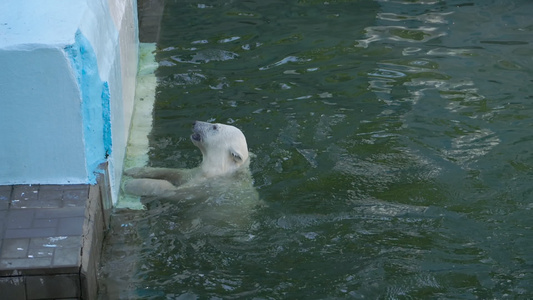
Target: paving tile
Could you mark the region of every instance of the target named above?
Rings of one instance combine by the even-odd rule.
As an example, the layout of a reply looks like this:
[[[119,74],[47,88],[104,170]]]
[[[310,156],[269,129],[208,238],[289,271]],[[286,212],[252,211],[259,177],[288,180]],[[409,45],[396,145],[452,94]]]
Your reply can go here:
[[[78,236],[72,236],[64,237],[66,236],[51,237],[49,238],[50,244],[54,244],[61,248],[81,248],[81,246],[82,236],[80,235]]]
[[[44,248],[46,247],[38,248],[32,248],[30,247],[28,251],[28,253],[27,257],[30,258],[53,258],[55,254],[55,248]]]
[[[55,209],[45,209],[37,210],[35,213],[35,218],[56,218],[73,217],[77,217],[79,216],[84,217],[85,215],[85,207],[63,207],[65,208]]]
[[[9,210],[7,216],[6,229],[10,229],[31,228],[35,212],[35,210]]]
[[[26,295],[25,280],[23,277],[2,277],[0,280],[0,289],[3,298],[6,299],[19,300],[26,299]]]
[[[69,184],[65,185],[60,185],[62,190],[66,191],[73,190],[88,190],[89,186],[88,184]]]
[[[40,185],[39,192],[54,191],[58,191],[62,192],[65,188],[65,185],[56,185],[50,184],[52,185]]]
[[[80,254],[81,247],[79,248],[57,248],[55,251],[53,262],[53,267],[70,266],[79,266],[81,257]]]
[[[8,239],[19,238],[45,237],[48,237],[56,235],[56,228],[27,228],[23,229],[6,229],[5,231],[4,238]]]
[[[24,269],[48,268],[52,265],[52,257],[44,257],[42,258],[30,258],[18,259],[12,258],[0,259],[0,270],[3,269],[13,270]]]
[[[88,196],[88,187],[84,187],[83,189],[72,190],[64,192],[63,201],[63,205],[66,207],[85,207],[87,202]]]
[[[38,200],[41,201],[50,201],[54,202],[57,201],[61,202],[63,197],[63,191],[50,190],[48,191],[44,190],[46,191],[39,191],[39,195]]]
[[[8,211],[0,210],[0,241],[3,237],[4,229],[6,227],[6,223],[5,220],[7,219]]]
[[[30,240],[26,238],[21,239],[4,239],[3,242],[2,251],[0,257],[3,258],[27,258]]]
[[[63,206],[62,198],[63,190],[58,186],[53,186],[44,185],[46,186],[35,185],[31,186],[25,185],[18,185],[13,187],[12,200],[11,204],[13,208],[59,208]]]
[[[34,237],[36,238],[31,238],[30,241],[29,247],[32,249],[41,249],[43,248],[54,249],[58,247],[57,242],[58,239],[61,239],[61,237]],[[66,239],[66,236],[62,238]]]
[[[12,186],[0,186],[0,210],[7,210],[9,207],[11,196]]]
[[[16,185],[14,186],[13,187],[12,195],[11,197],[13,201],[18,200],[37,200],[38,198],[39,185]]]
[[[86,199],[82,201],[74,200],[70,199],[66,199],[64,200],[63,201],[63,207],[85,207],[87,199]]]
[[[43,237],[39,238],[32,238],[30,239],[29,248],[29,253],[38,253],[36,252],[51,253],[53,255],[55,251],[58,247],[62,247],[62,245],[58,243],[58,240],[65,239],[69,238],[67,237]]]
[[[80,297],[80,283],[79,276],[73,274],[71,275],[59,275],[37,276],[27,276],[26,283],[27,299],[51,299],[76,298]]]
[[[59,208],[63,206],[63,202],[60,200],[50,200],[46,201],[40,200],[20,200],[18,201],[13,201],[12,204],[12,208],[18,209],[39,208]]]
[[[11,185],[0,185],[0,198],[1,200],[3,196],[4,198],[6,195],[8,200],[10,197],[11,192],[13,188],[13,186]]]
[[[35,218],[33,221],[32,227],[37,228],[43,228],[53,227],[53,228],[57,227],[59,223],[59,219],[55,218],[46,218],[38,219],[40,218]]]
[[[77,186],[72,186],[67,189],[64,189],[63,197],[64,201],[66,199],[79,200],[84,201],[88,198],[89,192],[89,186],[87,185],[79,185]]]
[[[72,237],[64,236],[53,236],[51,237],[32,238],[30,242],[30,247],[35,248],[43,247],[46,248],[70,248],[79,247],[81,244],[81,236]]]
[[[91,185],[16,185],[14,186],[0,186],[0,298],[15,299],[42,299],[46,298],[79,299],[81,292],[79,272],[81,263],[81,252],[87,202]],[[48,274],[41,276],[37,274]]]
[[[10,200],[1,200],[0,198],[0,211],[4,211],[8,209],[9,209],[10,204]]]
[[[82,235],[83,226],[85,218],[83,217],[74,217],[70,218],[60,218],[59,220],[59,224],[57,228],[57,234],[60,235],[68,235],[66,236],[73,235],[71,236],[78,235]]]
[[[39,191],[39,200],[44,201],[54,201],[58,200],[61,201],[63,196],[63,190],[62,186],[58,185],[42,185]]]

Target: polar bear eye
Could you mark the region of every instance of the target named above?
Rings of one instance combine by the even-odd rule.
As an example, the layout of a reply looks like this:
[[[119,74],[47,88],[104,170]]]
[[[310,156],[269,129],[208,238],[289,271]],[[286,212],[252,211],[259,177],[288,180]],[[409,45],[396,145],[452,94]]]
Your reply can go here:
[[[212,129],[214,130],[218,130],[218,126],[217,125],[213,125]]]

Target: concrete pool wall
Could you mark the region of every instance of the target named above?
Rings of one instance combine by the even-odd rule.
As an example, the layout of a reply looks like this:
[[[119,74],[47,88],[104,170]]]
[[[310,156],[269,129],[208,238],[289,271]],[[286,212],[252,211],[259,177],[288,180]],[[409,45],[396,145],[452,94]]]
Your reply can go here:
[[[25,184],[96,184],[97,166],[103,162],[108,162],[113,201],[116,201],[120,179],[133,106],[138,56],[137,4],[135,0],[45,0],[6,0],[0,2],[0,122],[0,185]]]

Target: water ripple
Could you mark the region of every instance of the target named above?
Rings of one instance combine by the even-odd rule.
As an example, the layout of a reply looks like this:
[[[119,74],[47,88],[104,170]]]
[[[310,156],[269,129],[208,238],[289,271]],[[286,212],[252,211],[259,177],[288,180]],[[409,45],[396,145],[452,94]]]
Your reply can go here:
[[[438,24],[447,24],[450,22],[445,19],[445,17],[453,13],[451,12],[447,12],[445,13],[429,13],[416,16],[412,16],[408,15],[392,13],[378,13],[376,18],[383,20],[401,22],[412,20],[420,21],[425,23]]]
[[[414,28],[410,28],[403,26],[373,26],[365,28],[366,39],[357,40],[355,46],[366,48],[369,44],[373,42],[386,40],[399,42],[420,43],[425,43],[436,38],[447,35],[446,33],[436,27],[421,26]]]
[[[500,144],[500,140],[495,133],[488,129],[480,129],[468,134],[459,136],[452,139],[451,149],[444,151],[444,154],[453,161],[457,162],[461,165],[467,167],[469,163],[474,161],[479,157],[486,155],[493,148]]]
[[[310,59],[298,58],[300,57],[293,56],[289,56],[287,57],[286,57],[281,60],[263,67],[260,67],[259,70],[264,71],[262,70],[267,70],[272,68],[287,64],[288,63],[297,63],[306,62],[310,61]]]
[[[198,52],[191,55],[175,55],[170,57],[175,61],[181,63],[185,63],[198,64],[207,63],[211,61],[225,61],[234,59],[240,56],[236,53],[228,51],[215,49],[208,49],[204,50]]]
[[[206,76],[196,72],[190,72],[186,73],[173,74],[167,78],[159,80],[159,85],[167,87],[184,86],[191,85],[195,85],[199,84],[207,79]]]
[[[397,78],[404,77],[407,75],[403,73],[398,71],[380,68],[379,68],[374,71],[370,73],[367,74],[370,76],[382,77],[389,78]]]

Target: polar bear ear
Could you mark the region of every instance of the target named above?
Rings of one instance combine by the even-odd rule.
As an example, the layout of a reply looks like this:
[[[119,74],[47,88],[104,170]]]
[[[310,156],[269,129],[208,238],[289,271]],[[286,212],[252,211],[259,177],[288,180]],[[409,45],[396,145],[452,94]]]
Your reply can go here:
[[[243,161],[242,157],[238,152],[233,149],[230,149],[230,154],[233,160],[237,163],[241,163]]]

